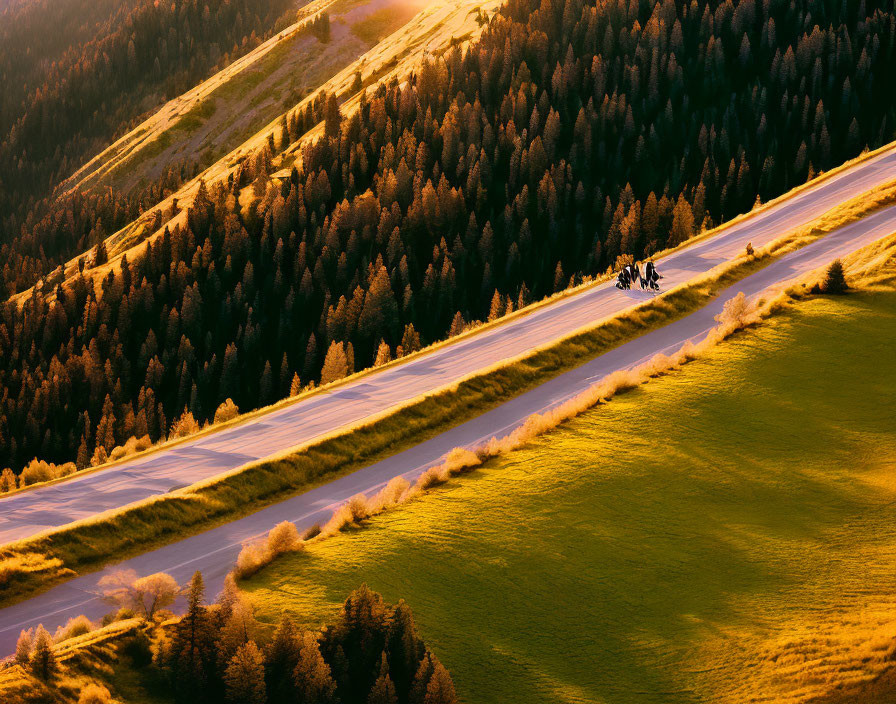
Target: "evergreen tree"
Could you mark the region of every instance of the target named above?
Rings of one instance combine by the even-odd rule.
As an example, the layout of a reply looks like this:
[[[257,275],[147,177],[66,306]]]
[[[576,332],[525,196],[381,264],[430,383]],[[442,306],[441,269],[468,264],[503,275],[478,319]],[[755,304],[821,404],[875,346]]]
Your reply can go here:
[[[262,654],[254,642],[250,641],[239,647],[229,662],[223,676],[226,689],[226,700],[235,704],[264,704],[267,700],[266,696],[264,671]]]
[[[333,704],[338,701],[336,695],[336,685],[331,675],[330,669],[321,655],[317,641],[312,633],[305,633],[302,638],[302,644],[299,651],[299,659],[293,674],[297,696],[297,700],[309,704]]]
[[[826,275],[822,287],[824,292],[830,294],[843,294],[849,289],[845,277],[842,262],[838,259],[831,263],[826,272]]]
[[[433,672],[428,681],[424,704],[456,704],[458,700],[456,694],[454,686],[450,676],[444,667],[437,659],[433,658]]]
[[[431,653],[427,651],[421,661],[415,674],[411,687],[408,700],[410,704],[425,704],[425,699],[428,687],[434,671],[434,659]]]
[[[35,677],[46,682],[53,680],[58,673],[59,668],[54,650],[52,638],[43,626],[39,625],[35,633],[30,661],[30,670]]]
[[[344,344],[341,342],[334,341],[328,350],[321,373],[321,384],[326,384],[343,378],[349,374],[349,365]]]
[[[210,674],[214,666],[214,633],[212,620],[203,604],[204,594],[204,584],[201,573],[197,571],[192,578],[188,592],[187,611],[175,630],[170,652],[168,666],[175,698],[180,702],[201,702],[207,699]]]
[[[270,704],[285,704],[293,702],[295,698],[293,674],[299,661],[300,648],[302,643],[300,634],[288,616],[283,616],[280,621],[275,632],[265,660],[265,677]]]
[[[26,630],[22,630],[16,644],[15,655],[15,662],[20,666],[25,667],[30,663],[33,644],[33,636],[31,628]]]
[[[398,704],[398,699],[395,687],[390,677],[388,663],[385,652],[382,656],[379,674],[371,689],[367,699],[367,704]]]

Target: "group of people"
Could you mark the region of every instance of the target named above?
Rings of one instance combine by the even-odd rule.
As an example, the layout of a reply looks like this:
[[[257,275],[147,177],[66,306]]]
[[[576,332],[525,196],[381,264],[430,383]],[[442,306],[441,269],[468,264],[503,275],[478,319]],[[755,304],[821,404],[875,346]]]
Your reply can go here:
[[[643,275],[636,261],[629,264],[622,268],[617,277],[616,287],[621,290],[630,290],[638,281],[642,290],[648,289],[654,291],[658,291],[660,287],[658,282],[661,277],[658,272],[653,262],[649,260],[645,263]]]

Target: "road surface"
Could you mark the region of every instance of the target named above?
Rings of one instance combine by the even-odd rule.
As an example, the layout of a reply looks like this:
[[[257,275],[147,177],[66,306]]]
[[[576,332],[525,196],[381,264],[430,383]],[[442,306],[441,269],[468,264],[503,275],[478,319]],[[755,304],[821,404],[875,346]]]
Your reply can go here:
[[[226,429],[168,449],[62,482],[0,499],[0,545],[203,480],[261,458],[281,452],[454,383],[475,372],[560,339],[634,304],[638,295],[620,292],[610,285],[597,286],[538,309],[529,314],[403,363],[368,375],[330,391]],[[744,251],[747,240],[758,248],[793,228],[807,224],[838,204],[896,178],[896,146],[716,235],[663,259],[660,263],[666,288],[690,279]]]
[[[259,537],[280,521],[293,520],[301,530],[326,520],[335,507],[356,493],[374,491],[399,474],[411,480],[444,457],[447,452],[458,446],[473,447],[494,436],[502,437],[521,424],[530,414],[547,410],[567,400],[617,369],[630,368],[660,352],[673,353],[687,341],[700,341],[715,324],[714,318],[721,310],[724,302],[741,291],[754,298],[770,287],[817,268],[896,231],[896,206],[892,206],[853,224],[844,227],[776,261],[726,290],[703,308],[682,319],[622,345],[491,410],[428,441],[310,491],[261,510],[243,518],[133,558],[100,572],[81,576],[23,602],[0,610],[0,654],[12,653],[20,629],[42,622],[51,631],[72,617],[82,613],[96,620],[110,608],[96,596],[97,583],[104,574],[119,569],[132,569],[141,575],[164,571],[184,584],[196,569],[203,571],[209,596],[217,594],[244,541]],[[619,292],[612,290],[613,300],[631,304],[646,297],[642,291]],[[700,248],[711,259],[718,255],[711,250]]]

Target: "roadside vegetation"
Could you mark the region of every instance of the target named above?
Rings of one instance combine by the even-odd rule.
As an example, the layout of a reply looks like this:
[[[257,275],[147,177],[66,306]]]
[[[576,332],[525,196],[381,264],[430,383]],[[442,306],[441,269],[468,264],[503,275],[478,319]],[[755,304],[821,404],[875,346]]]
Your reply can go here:
[[[644,387],[635,388],[512,452],[477,465],[460,481],[445,483],[421,499],[357,522],[351,528],[277,560],[240,585],[265,621],[286,611],[300,621],[325,619],[339,607],[333,595],[362,579],[389,598],[399,592],[417,604],[421,631],[457,678],[459,697],[469,701],[561,702],[571,698],[633,702],[653,695],[665,702],[718,701],[849,701],[849,692],[864,692],[867,701],[883,701],[896,644],[894,587],[888,557],[894,546],[894,487],[886,460],[896,451],[892,409],[881,409],[878,399],[895,372],[886,351],[896,329],[893,288],[805,300]],[[864,275],[847,263],[847,279],[857,288]],[[887,277],[896,275],[891,244]]]
[[[198,484],[176,494],[152,498],[97,519],[85,520],[0,548],[0,556],[5,568],[0,581],[0,601],[9,602],[106,562],[140,552],[233,519],[347,473],[423,441],[629,339],[681,317],[704,305],[711,296],[782,254],[825,234],[828,230],[888,202],[889,187],[847,203],[807,228],[784,236],[767,247],[739,257],[694,280],[558,344],[467,379],[453,388],[424,398],[372,422],[340,432],[290,454],[250,464],[236,472]]]
[[[13,662],[0,671],[0,695],[5,704],[35,704],[52,701],[58,704],[105,704],[152,701],[179,704],[295,704],[457,704],[452,677],[419,636],[410,608],[402,601],[393,607],[364,585],[350,592],[341,612],[324,627],[297,627],[289,617],[281,618],[275,627],[256,621],[252,607],[229,581],[215,603],[206,606],[203,576],[197,572],[184,590],[165,573],[134,580],[132,576],[116,577],[106,590],[110,603],[119,607],[99,626],[80,616],[52,636],[41,626],[21,632]],[[167,608],[183,593],[187,603],[185,616],[176,620]]]

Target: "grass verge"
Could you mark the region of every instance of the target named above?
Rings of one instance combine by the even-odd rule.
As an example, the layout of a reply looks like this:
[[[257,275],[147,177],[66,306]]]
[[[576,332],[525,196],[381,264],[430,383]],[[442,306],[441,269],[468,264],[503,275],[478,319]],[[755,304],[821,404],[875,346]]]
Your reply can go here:
[[[701,307],[718,292],[788,252],[818,238],[837,227],[881,207],[892,199],[894,186],[846,203],[809,227],[785,235],[751,256],[743,255],[657,297],[546,348],[480,372],[454,386],[283,455],[256,462],[176,493],[154,498],[7,545],[0,549],[0,559],[6,567],[5,578],[0,584],[0,604],[7,605],[74,575],[191,535],[255,511],[267,505],[305,491],[431,438],[628,340],[680,318]],[[43,556],[55,566],[36,572],[32,566],[36,556]]]

